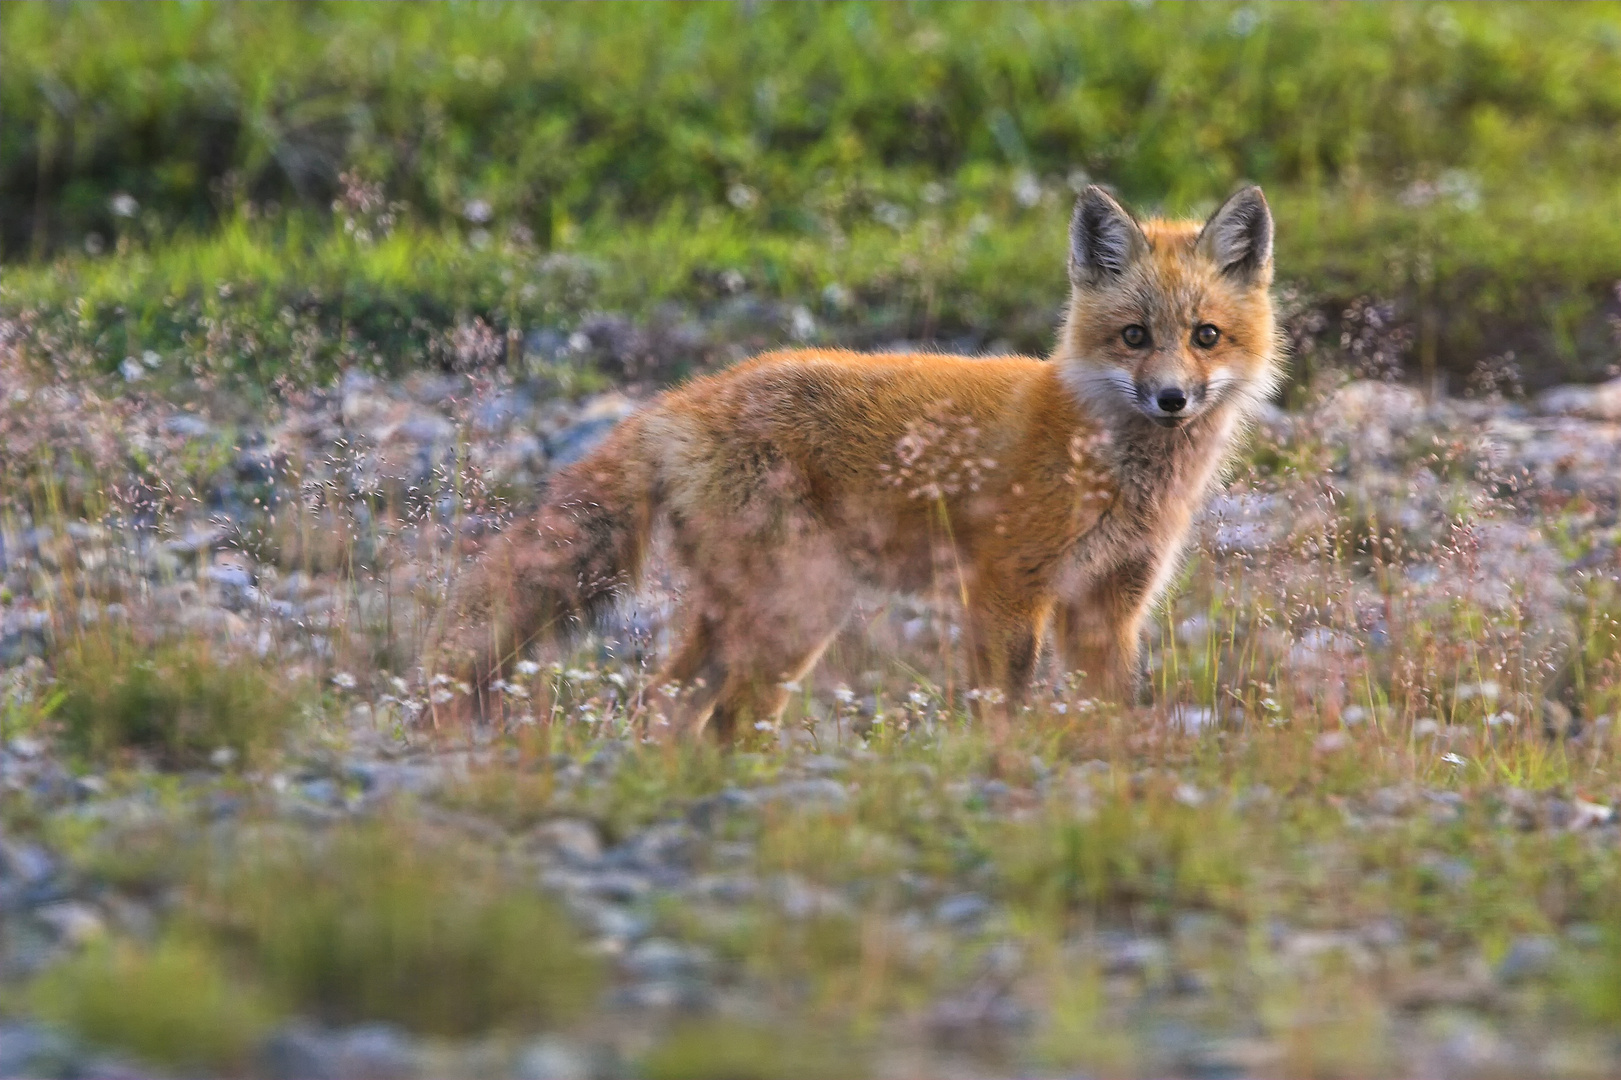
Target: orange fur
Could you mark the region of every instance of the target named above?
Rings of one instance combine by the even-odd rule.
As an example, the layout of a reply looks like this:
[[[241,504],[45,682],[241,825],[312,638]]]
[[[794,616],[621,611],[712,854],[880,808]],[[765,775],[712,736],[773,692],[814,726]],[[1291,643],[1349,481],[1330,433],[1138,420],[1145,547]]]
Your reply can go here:
[[[1021,697],[1054,614],[1062,660],[1087,671],[1101,694],[1131,695],[1141,621],[1165,579],[1235,429],[1269,387],[1275,348],[1270,303],[1270,219],[1257,190],[1239,194],[1206,225],[1134,221],[1098,188],[1080,199],[1072,232],[1072,305],[1051,360],[805,350],[770,353],[667,392],[622,424],[602,447],[554,477],[546,505],[493,552],[460,606],[476,637],[465,645],[488,681],[532,638],[564,616],[584,616],[634,581],[655,513],[671,522],[675,556],[690,576],[685,635],[660,680],[688,687],[684,724],[730,736],[739,720],[774,720],[787,700],[782,684],[808,671],[844,620],[859,587],[918,591],[944,580],[965,602],[972,679]],[[1179,423],[1141,396],[1174,384],[1187,392]],[[1120,339],[1123,325],[1144,326],[1152,342],[1132,349]],[[1221,340],[1207,349],[1189,338],[1205,322],[1220,328]]]

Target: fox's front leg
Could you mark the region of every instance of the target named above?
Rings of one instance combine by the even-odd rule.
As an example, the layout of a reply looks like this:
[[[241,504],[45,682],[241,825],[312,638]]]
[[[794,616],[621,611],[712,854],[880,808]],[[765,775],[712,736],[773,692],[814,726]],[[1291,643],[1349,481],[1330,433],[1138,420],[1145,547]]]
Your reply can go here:
[[[1132,560],[1093,580],[1077,595],[1068,598],[1059,611],[1055,623],[1056,651],[1065,671],[1083,671],[1088,694],[1130,705],[1136,702],[1141,689],[1141,642],[1143,626],[1150,608],[1156,567],[1147,560]]]
[[[1051,612],[1051,604],[1026,597],[996,592],[977,596],[969,617],[969,639],[973,682],[981,689],[996,688],[1004,691],[1008,706],[1015,708],[1024,701],[1034,672],[1041,641]]]

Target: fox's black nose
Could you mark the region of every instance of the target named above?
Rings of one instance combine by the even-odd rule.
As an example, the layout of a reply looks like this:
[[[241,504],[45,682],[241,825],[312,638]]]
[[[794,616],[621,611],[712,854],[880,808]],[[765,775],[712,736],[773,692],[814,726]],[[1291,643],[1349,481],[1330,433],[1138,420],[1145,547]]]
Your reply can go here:
[[[1167,387],[1159,391],[1156,399],[1159,407],[1162,411],[1169,413],[1178,413],[1187,405],[1187,398],[1182,389],[1175,387]]]

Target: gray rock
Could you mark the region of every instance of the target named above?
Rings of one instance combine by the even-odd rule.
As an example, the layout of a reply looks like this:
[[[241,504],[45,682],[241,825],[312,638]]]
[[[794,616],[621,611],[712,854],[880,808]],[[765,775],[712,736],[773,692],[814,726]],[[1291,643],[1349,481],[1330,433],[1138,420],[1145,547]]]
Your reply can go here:
[[[666,822],[651,827],[631,837],[605,855],[605,861],[612,865],[641,871],[668,881],[673,876],[679,876],[692,865],[697,853],[699,837],[690,825],[677,822]]]
[[[321,806],[332,806],[341,804],[343,800],[343,793],[339,784],[331,778],[322,777],[300,784],[300,793],[308,800]]]
[[[45,849],[33,844],[12,842],[0,838],[0,911],[12,910],[47,903],[62,897],[62,890],[57,879],[57,864]]]
[[[524,1046],[517,1056],[513,1075],[516,1080],[590,1080],[592,1072],[588,1058],[572,1045],[555,1037],[547,1036],[533,1041]]]
[[[252,588],[254,583],[252,574],[244,568],[230,565],[218,565],[207,568],[206,575],[208,580],[224,589],[246,590]]]
[[[1427,1017],[1425,1026],[1436,1041],[1436,1074],[1446,1076],[1478,1075],[1491,1073],[1504,1074],[1511,1048],[1501,1034],[1489,1023],[1476,1015],[1458,1010],[1448,1009]],[[1414,1073],[1430,1071],[1416,1068]]]
[[[1559,956],[1559,943],[1555,938],[1543,935],[1529,935],[1516,938],[1495,971],[1499,981],[1512,984],[1545,976],[1553,971]]]
[[[1170,951],[1166,942],[1161,939],[1152,937],[1132,937],[1104,942],[1103,968],[1106,974],[1149,974],[1159,971],[1168,963]]]
[[[1590,419],[1612,421],[1621,420],[1621,377],[1596,386],[1566,385],[1555,387],[1540,394],[1536,400],[1537,411],[1547,415],[1573,415]]]
[[[600,860],[603,854],[603,847],[600,833],[594,823],[580,818],[557,818],[543,823],[535,828],[531,835],[545,849],[555,854],[567,864],[577,866],[593,865]]]
[[[832,807],[843,806],[848,800],[848,793],[842,784],[829,778],[812,778],[801,780],[787,781],[754,790],[757,800],[767,802],[788,803],[796,806],[817,807]]]
[[[206,438],[214,433],[214,427],[203,418],[190,413],[177,413],[165,418],[162,423],[162,429],[167,433],[181,436],[185,438]]]
[[[259,1056],[262,1072],[276,1080],[407,1080],[419,1074],[416,1049],[408,1035],[394,1026],[385,1024],[367,1024],[336,1031],[327,1031],[296,1020],[275,1031],[262,1046]]]
[[[632,903],[645,897],[651,890],[651,883],[645,875],[623,870],[606,870],[591,872],[576,871],[559,873],[550,872],[543,875],[542,882],[546,886],[559,889],[588,898],[616,903]]]
[[[728,817],[752,807],[756,802],[754,793],[736,788],[727,788],[713,795],[697,800],[690,805],[687,812],[688,821],[698,829],[711,830]]]
[[[432,765],[386,762],[351,761],[346,763],[344,773],[346,778],[358,784],[367,796],[382,796],[395,793],[424,794],[436,788],[444,781],[444,770]]]
[[[619,1008],[659,1011],[679,1011],[693,1013],[706,1011],[713,1005],[714,991],[704,984],[687,980],[659,980],[636,983],[621,988],[613,995],[613,1004]]]
[[[573,898],[568,905],[572,915],[596,937],[616,941],[633,941],[645,935],[649,928],[649,920],[622,904],[606,903],[577,898]]]
[[[1004,988],[988,985],[974,988],[967,993],[939,1000],[930,1012],[928,1020],[936,1035],[949,1042],[971,1041],[981,1033],[990,1030],[1017,1030],[1027,1027],[1031,1021],[1030,1010]]]
[[[82,1056],[65,1036],[53,1029],[30,1023],[0,1022],[0,1077],[68,1078],[81,1076],[85,1072]]]
[[[574,422],[557,431],[546,439],[546,451],[554,467],[569,464],[582,458],[604,439],[622,419],[634,411],[635,404],[621,393],[601,394],[581,407]]]
[[[808,772],[823,776],[835,776],[848,771],[849,763],[843,759],[826,755],[812,755],[799,760],[798,765]]]
[[[336,1053],[330,1037],[301,1023],[294,1022],[277,1029],[263,1042],[258,1054],[260,1070],[271,1080],[337,1080],[339,1067]]]
[[[934,914],[936,920],[954,928],[965,929],[973,928],[983,921],[992,910],[992,906],[988,900],[976,893],[961,893],[946,898],[937,905]]]
[[[392,431],[396,437],[412,443],[431,445],[451,441],[455,436],[455,427],[447,420],[434,414],[414,414],[401,423]]]
[[[731,905],[746,903],[754,899],[760,893],[760,883],[756,878],[742,874],[712,874],[702,876],[692,881],[686,890],[688,895],[694,898],[712,903]]]
[[[620,418],[600,418],[571,425],[546,440],[545,447],[549,458],[554,467],[565,466],[583,458],[602,441],[618,424]]]
[[[713,958],[706,950],[662,938],[648,938],[638,943],[621,961],[621,967],[629,975],[644,980],[661,981],[702,976],[713,966]]]
[[[340,1080],[406,1080],[417,1075],[416,1056],[409,1035],[390,1024],[367,1024],[350,1029],[340,1037],[338,1057]]]
[[[768,888],[779,909],[791,919],[844,915],[850,912],[850,904],[839,893],[814,885],[795,875],[784,874],[773,878],[768,884]]]
[[[33,910],[34,917],[53,931],[62,943],[73,946],[82,945],[103,935],[106,929],[105,921],[95,907],[81,901],[65,900],[39,906]]]
[[[1207,706],[1180,704],[1172,708],[1169,719],[1172,727],[1189,734],[1195,734],[1215,725],[1217,718],[1215,711]]]

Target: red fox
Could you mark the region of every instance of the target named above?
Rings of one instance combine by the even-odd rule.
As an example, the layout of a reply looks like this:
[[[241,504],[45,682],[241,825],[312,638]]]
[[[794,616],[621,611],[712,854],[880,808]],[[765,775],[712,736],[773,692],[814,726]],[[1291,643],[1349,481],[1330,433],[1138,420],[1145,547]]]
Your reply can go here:
[[[534,638],[596,615],[636,582],[657,516],[671,524],[673,556],[688,576],[683,637],[658,679],[687,689],[677,727],[731,737],[740,721],[776,721],[789,697],[783,684],[806,674],[841,627],[860,588],[921,591],[944,575],[963,602],[972,685],[999,688],[1016,704],[1027,690],[1046,632],[1053,629],[1060,659],[1102,696],[1130,698],[1138,679],[1141,623],[1176,565],[1192,516],[1211,487],[1235,433],[1274,387],[1279,346],[1270,297],[1273,223],[1260,188],[1239,190],[1207,222],[1136,220],[1100,187],[1079,195],[1069,233],[1070,304],[1050,359],[802,350],[769,353],[666,392],[620,424],[592,454],[555,474],[541,510],[507,530],[479,564],[460,600],[460,655],[487,687]]]

